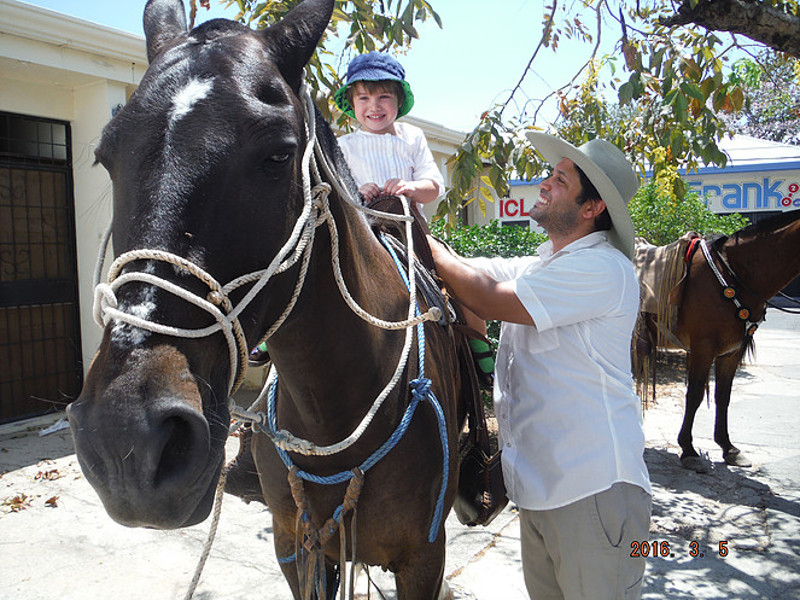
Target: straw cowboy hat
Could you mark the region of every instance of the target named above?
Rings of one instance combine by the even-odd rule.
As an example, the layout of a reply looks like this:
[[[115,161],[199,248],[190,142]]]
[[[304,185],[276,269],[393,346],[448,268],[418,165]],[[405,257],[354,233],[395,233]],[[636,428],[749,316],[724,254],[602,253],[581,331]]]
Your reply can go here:
[[[609,242],[630,258],[634,256],[634,230],[627,204],[632,199],[639,187],[639,181],[631,165],[621,150],[606,140],[593,139],[578,148],[554,136],[536,132],[527,132],[526,134],[531,143],[546,161],[554,167],[565,157],[580,168],[596,188],[605,203],[612,221],[612,227],[608,234]]]
[[[402,117],[410,111],[414,104],[414,97],[409,84],[405,80],[405,70],[399,62],[388,54],[374,51],[356,56],[349,64],[346,77],[346,85],[338,89],[334,94],[334,100],[338,107],[348,116],[355,118],[353,109],[346,95],[347,89],[354,83],[358,81],[378,81],[393,80],[399,82],[404,92],[404,98],[401,99],[397,117]]]

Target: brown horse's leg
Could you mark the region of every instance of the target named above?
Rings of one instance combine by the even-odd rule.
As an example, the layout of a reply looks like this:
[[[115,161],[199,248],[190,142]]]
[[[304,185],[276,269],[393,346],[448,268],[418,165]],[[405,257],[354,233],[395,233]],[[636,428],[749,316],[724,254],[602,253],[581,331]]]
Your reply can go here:
[[[692,439],[692,430],[696,413],[702,401],[707,382],[712,359],[711,353],[693,347],[687,357],[687,365],[688,377],[684,417],[678,437],[678,442],[682,450],[681,463],[684,467],[700,473],[708,472],[708,468],[693,447]]]
[[[742,358],[742,351],[738,350],[729,354],[717,357],[715,364],[715,394],[716,414],[714,434],[714,440],[722,448],[723,458],[727,464],[745,467],[751,466],[750,461],[741,454],[740,450],[731,443],[728,430],[728,409],[730,401],[733,380]]]
[[[449,600],[451,596],[443,578],[445,558],[445,549],[443,534],[439,533],[439,539],[414,556],[409,563],[395,573],[397,592],[397,600]]]

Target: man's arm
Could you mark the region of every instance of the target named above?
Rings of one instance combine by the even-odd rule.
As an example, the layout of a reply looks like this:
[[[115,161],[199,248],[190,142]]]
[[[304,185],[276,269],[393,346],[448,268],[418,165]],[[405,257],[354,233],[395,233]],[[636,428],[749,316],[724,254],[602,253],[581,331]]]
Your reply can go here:
[[[456,255],[451,252],[434,238],[428,236],[429,241],[438,273],[445,282],[450,293],[458,300],[484,320],[496,320],[527,325],[535,325],[533,320],[517,296],[510,282],[500,282],[463,261]]]

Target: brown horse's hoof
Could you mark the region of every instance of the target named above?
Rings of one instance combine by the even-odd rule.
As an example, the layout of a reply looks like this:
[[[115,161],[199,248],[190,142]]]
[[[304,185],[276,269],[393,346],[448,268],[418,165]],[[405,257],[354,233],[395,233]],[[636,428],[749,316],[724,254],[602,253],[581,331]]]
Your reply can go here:
[[[738,448],[734,448],[723,454],[723,458],[726,464],[733,466],[744,467],[751,467],[752,465],[751,461],[744,456]]]
[[[697,456],[685,456],[680,458],[681,464],[684,468],[700,474],[707,474],[710,470],[706,462]]]

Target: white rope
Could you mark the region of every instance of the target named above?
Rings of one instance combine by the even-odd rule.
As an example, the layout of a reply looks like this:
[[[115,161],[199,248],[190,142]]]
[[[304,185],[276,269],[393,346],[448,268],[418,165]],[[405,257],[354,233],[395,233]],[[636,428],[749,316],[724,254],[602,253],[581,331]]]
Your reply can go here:
[[[304,85],[301,95],[305,102],[308,141],[301,162],[304,205],[290,236],[266,269],[242,276],[224,286],[204,270],[185,258],[164,251],[140,249],[124,253],[111,264],[106,283],[100,282],[112,229],[110,225],[102,238],[94,275],[95,292],[93,312],[95,320],[103,329],[113,322],[120,322],[155,333],[169,336],[196,339],[222,332],[229,347],[230,374],[228,390],[232,415],[239,419],[264,424],[266,414],[254,411],[275,381],[277,375],[274,366],[257,399],[247,411],[233,405],[232,396],[243,380],[248,349],[239,317],[275,274],[285,272],[302,258],[298,280],[286,308],[261,339],[266,340],[279,328],[294,308],[306,278],[316,229],[325,222],[329,228],[334,276],[341,294],[353,312],[372,325],[389,330],[407,329],[403,349],[394,373],[356,429],[345,439],[336,444],[319,447],[309,441],[296,438],[282,429],[283,449],[310,455],[332,455],[349,448],[359,439],[400,379],[407,363],[413,340],[414,326],[426,320],[438,320],[442,313],[435,307],[416,317],[416,279],[413,273],[413,240],[408,200],[402,196],[404,216],[373,210],[363,206],[352,197],[328,162],[317,139],[313,101]],[[366,311],[352,298],[341,271],[338,232],[328,202],[332,184],[340,197],[365,214],[405,222],[408,248],[409,307],[407,320],[392,322],[377,318]],[[119,288],[133,281],[158,287],[208,312],[216,321],[216,325],[195,329],[179,328],[154,322],[120,310],[116,293]],[[152,274],[139,271],[123,272],[128,263],[140,260],[167,262],[187,272],[207,285],[210,291],[205,299],[178,285]],[[198,565],[186,596],[187,600],[193,596],[217,531],[225,482],[224,466],[217,487],[212,525]],[[253,281],[252,287],[235,307],[230,301],[229,293]],[[319,170],[320,163],[331,184],[323,182]],[[311,170],[318,184],[312,189]],[[229,428],[232,433],[238,426],[237,422]]]
[[[109,270],[108,283],[99,282],[111,229],[104,236],[96,273],[94,317],[103,328],[114,320],[162,335],[195,339],[222,332],[228,344],[231,373],[229,384],[229,398],[241,382],[249,349],[238,318],[275,274],[284,272],[302,259],[298,280],[285,309],[260,340],[266,341],[282,324],[293,309],[302,290],[308,269],[316,228],[326,222],[330,233],[332,261],[335,280],[343,298],[354,313],[367,322],[377,327],[390,330],[407,329],[402,353],[392,377],[377,397],[357,428],[347,438],[336,444],[319,447],[309,441],[296,438],[287,431],[281,432],[285,450],[311,454],[328,455],[343,451],[358,440],[400,378],[407,362],[413,340],[413,326],[428,320],[439,320],[441,311],[436,306],[416,317],[416,279],[410,269],[409,281],[410,289],[408,317],[401,321],[388,321],[377,317],[362,308],[350,294],[341,271],[338,230],[330,209],[329,196],[332,185],[342,198],[362,212],[389,219],[405,222],[410,266],[413,262],[413,237],[411,231],[411,216],[407,198],[401,197],[405,214],[400,215],[367,209],[352,197],[328,162],[317,138],[312,99],[304,88],[308,142],[301,161],[304,205],[288,239],[265,269],[242,276],[223,286],[208,273],[187,259],[164,251],[145,249],[130,251],[116,259]],[[138,282],[156,286],[204,310],[213,316],[217,324],[197,329],[178,328],[150,321],[119,309],[116,293],[120,287],[131,282]],[[127,264],[137,260],[155,260],[170,263],[186,271],[204,283],[211,291],[207,299],[200,298],[192,292],[150,273],[138,271],[121,274]],[[253,282],[252,287],[236,306],[232,306],[228,296],[233,290]],[[242,419],[263,423],[263,417],[256,417],[252,411],[239,411]],[[331,183],[321,182],[320,165]],[[319,184],[311,188],[311,171]],[[263,398],[268,385],[268,380],[258,398]]]
[[[215,496],[213,517],[206,540],[192,579],[183,600],[191,600],[195,592],[215,539],[220,519],[225,483],[227,476],[227,472],[224,464],[223,464],[217,486]]]

